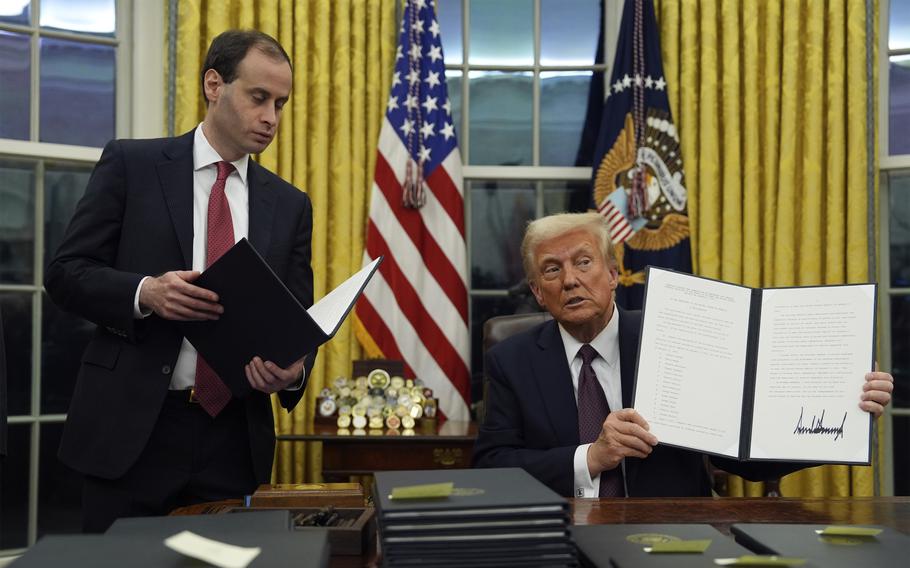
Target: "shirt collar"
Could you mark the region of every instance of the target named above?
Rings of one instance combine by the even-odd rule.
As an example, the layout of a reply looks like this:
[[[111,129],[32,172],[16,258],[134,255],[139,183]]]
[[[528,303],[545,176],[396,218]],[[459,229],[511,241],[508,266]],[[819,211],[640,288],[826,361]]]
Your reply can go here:
[[[194,161],[194,171],[198,171],[204,168],[223,160],[223,159],[211,145],[207,139],[203,131],[203,122],[195,129],[193,153]],[[247,182],[247,171],[249,159],[249,155],[247,154],[236,160],[231,162],[245,186]]]
[[[590,343],[606,363],[611,367],[615,367],[619,360],[618,329],[619,311],[614,303],[612,317],[606,326]],[[567,360],[571,366],[583,344],[572,336],[562,325],[558,324],[559,329],[565,350]]]

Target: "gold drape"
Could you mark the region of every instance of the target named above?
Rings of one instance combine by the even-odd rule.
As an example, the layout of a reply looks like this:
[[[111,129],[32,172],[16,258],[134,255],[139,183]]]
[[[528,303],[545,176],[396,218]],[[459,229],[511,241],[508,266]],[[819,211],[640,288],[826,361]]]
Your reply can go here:
[[[254,28],[274,36],[284,47],[294,66],[293,88],[289,104],[285,106],[278,134],[271,146],[258,157],[259,162],[310,195],[314,207],[313,258],[315,297],[320,298],[360,268],[363,251],[363,237],[377,141],[391,79],[396,40],[395,2],[380,0],[180,0],[178,7],[175,132],[182,133],[196,126],[205,114],[199,71],[209,43],[220,32],[230,28]],[[278,433],[302,433],[313,418],[316,395],[331,377],[350,374],[350,362],[362,354],[348,324],[343,325],[332,341],[321,349],[303,399],[290,416],[274,402]],[[273,477],[279,482],[315,481],[321,478],[321,448],[316,444],[283,443],[279,444]]]
[[[697,274],[756,287],[866,282],[875,276],[868,274],[867,165],[877,160],[877,152],[867,153],[867,111],[873,100],[867,99],[866,45],[866,0],[659,0],[655,1],[671,107],[679,130],[688,186],[694,269]],[[781,483],[782,494],[789,496],[872,495],[874,477],[870,467],[826,466],[788,475]],[[764,487],[735,478],[730,485],[731,495],[761,495]],[[877,37],[871,37],[872,61],[877,61]],[[877,36],[878,6],[875,2],[872,32]]]

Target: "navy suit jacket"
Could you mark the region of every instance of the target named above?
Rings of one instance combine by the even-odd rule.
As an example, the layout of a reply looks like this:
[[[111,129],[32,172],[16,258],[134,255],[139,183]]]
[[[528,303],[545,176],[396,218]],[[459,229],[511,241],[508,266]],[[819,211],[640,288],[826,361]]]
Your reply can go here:
[[[166,396],[183,337],[174,323],[153,315],[144,319],[134,319],[134,296],[141,278],[192,267],[193,215],[193,150],[194,130],[177,138],[110,141],[104,149],[55,257],[47,268],[45,286],[52,299],[65,310],[74,312],[99,325],[84,353],[59,450],[61,461],[83,473],[111,479],[121,477],[137,460],[151,434]],[[304,306],[311,306],[313,299],[311,256],[312,207],[307,195],[250,159],[248,169],[249,207],[249,240]],[[255,475],[261,483],[269,480],[275,445],[272,409],[269,396],[256,390],[244,399]],[[278,393],[282,405],[291,410],[303,395],[303,389]],[[313,363],[312,355],[308,360],[307,374]]]
[[[473,458],[475,467],[521,467],[563,496],[572,497],[574,485],[574,453],[579,444],[577,408],[569,366],[556,321],[550,320],[530,330],[502,341],[487,352],[485,366],[488,379],[485,420],[479,430]],[[625,464],[627,494],[631,497],[647,497],[706,496],[711,494],[711,484],[702,453],[658,445],[647,459],[627,458]],[[631,406],[642,312],[618,309],[619,313],[619,345],[623,408]],[[753,480],[770,479],[802,468],[806,464],[750,463],[712,457],[715,466]]]

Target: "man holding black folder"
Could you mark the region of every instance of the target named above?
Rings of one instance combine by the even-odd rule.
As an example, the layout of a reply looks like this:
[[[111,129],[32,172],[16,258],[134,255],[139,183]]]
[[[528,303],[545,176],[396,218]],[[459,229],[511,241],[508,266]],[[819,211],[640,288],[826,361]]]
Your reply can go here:
[[[522,244],[522,256],[528,283],[539,304],[553,315],[554,319],[499,343],[487,353],[485,366],[489,379],[485,420],[479,431],[473,458],[476,467],[521,467],[565,497],[588,497],[709,496],[712,489],[701,453],[658,444],[645,419],[630,407],[642,312],[624,310],[614,305],[614,291],[619,280],[607,222],[598,212],[552,215],[529,223]],[[807,467],[808,463],[744,462],[712,456],[711,461],[716,467],[755,481],[773,478]],[[877,417],[890,401],[894,381],[888,372],[867,372],[862,393],[857,393],[860,407]]]
[[[301,397],[315,354],[304,354],[286,369],[255,356],[244,369],[253,394],[237,399],[182,335],[177,322],[217,319],[223,310],[215,293],[192,284],[201,272],[240,239],[246,236],[301,304],[311,306],[313,298],[311,255],[312,208],[307,195],[250,159],[250,155],[264,151],[274,137],[292,86],[292,67],[287,53],[274,38],[254,30],[230,30],[213,39],[200,75],[208,111],[199,127],[177,138],[111,141],[105,148],[55,258],[47,268],[45,286],[55,303],[99,325],[85,352],[59,450],[61,461],[85,474],[83,529],[88,532],[103,532],[117,517],[165,514],[175,507],[205,501],[242,497],[270,479],[275,443],[270,393],[277,393],[283,407],[292,410]]]

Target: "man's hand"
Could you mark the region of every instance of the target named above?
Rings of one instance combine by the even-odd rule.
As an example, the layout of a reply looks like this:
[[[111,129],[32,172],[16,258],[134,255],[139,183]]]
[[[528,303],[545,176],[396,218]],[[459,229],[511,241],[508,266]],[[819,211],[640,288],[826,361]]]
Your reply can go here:
[[[599,437],[588,449],[587,458],[588,468],[592,479],[604,471],[613,469],[620,465],[622,459],[628,457],[647,458],[658,441],[656,437],[648,432],[649,426],[646,420],[633,409],[628,408],[610,413],[604,423]]]
[[[217,294],[209,290],[190,284],[202,274],[198,271],[171,271],[157,277],[147,279],[141,286],[139,302],[141,308],[150,309],[159,316],[165,319],[182,321],[205,320],[216,320],[223,311],[223,307],[218,302]]]
[[[268,394],[280,391],[297,382],[303,377],[305,356],[283,369],[271,361],[264,361],[258,356],[252,359],[245,367],[246,376],[252,388]]]
[[[861,397],[860,408],[872,414],[874,418],[878,418],[883,412],[885,407],[890,403],[893,390],[893,378],[889,373],[877,371],[866,373]]]

